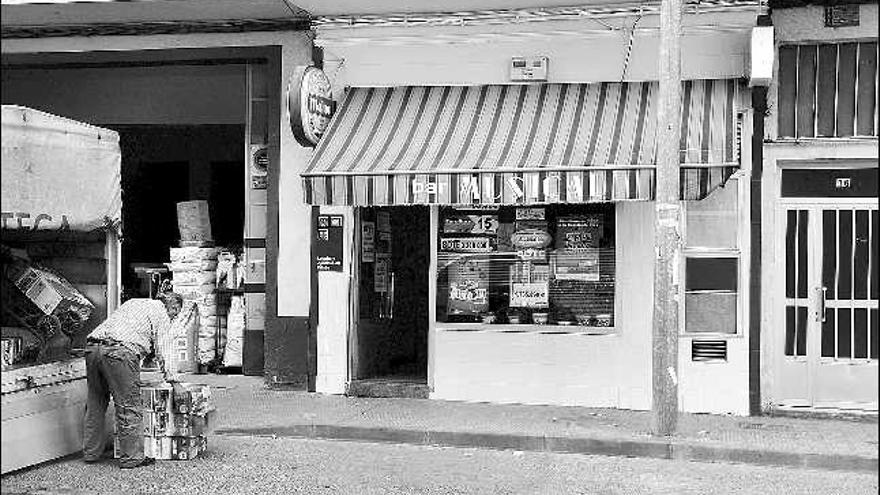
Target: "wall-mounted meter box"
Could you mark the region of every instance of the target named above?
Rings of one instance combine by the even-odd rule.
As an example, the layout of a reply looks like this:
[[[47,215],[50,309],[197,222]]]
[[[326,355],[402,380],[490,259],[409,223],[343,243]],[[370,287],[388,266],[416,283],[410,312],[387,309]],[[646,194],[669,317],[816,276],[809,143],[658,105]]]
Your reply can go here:
[[[545,56],[537,56],[533,57],[512,57],[510,65],[510,79],[513,81],[546,81],[548,76],[548,71],[549,59]]]

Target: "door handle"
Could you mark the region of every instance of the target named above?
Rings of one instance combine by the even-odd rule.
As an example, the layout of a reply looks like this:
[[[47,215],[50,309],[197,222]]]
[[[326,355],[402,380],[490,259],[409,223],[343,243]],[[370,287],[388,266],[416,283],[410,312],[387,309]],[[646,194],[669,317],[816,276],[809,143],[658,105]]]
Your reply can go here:
[[[826,322],[826,299],[827,287],[817,287],[818,294],[819,298],[819,312],[817,316],[817,321],[824,323]]]

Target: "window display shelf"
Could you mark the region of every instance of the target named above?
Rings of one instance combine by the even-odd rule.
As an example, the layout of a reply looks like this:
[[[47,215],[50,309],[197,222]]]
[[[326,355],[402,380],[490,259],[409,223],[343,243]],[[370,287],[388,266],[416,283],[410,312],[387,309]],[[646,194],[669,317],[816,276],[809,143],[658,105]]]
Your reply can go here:
[[[437,331],[474,332],[515,333],[565,334],[570,335],[595,335],[600,336],[617,334],[615,327],[600,327],[569,325],[559,325],[511,324],[490,324],[468,323],[438,323],[436,327]]]

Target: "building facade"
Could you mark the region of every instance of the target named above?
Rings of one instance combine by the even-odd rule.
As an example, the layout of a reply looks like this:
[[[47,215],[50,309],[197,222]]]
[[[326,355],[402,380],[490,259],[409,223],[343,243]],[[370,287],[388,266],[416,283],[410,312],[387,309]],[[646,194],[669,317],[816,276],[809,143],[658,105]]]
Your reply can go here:
[[[651,409],[655,113],[659,4],[632,9],[609,4],[572,8],[544,8],[415,15],[318,15],[313,22],[325,69],[338,96],[338,111],[302,174],[306,202],[317,206],[313,227],[317,277],[317,392],[359,394],[369,382],[416,385],[429,398]],[[684,249],[679,285],[682,312],[678,377],[681,408],[687,412],[750,413],[750,240],[749,219],[752,113],[748,83],[751,33],[763,6],[749,1],[688,6],[682,34],[683,103],[681,147]]]
[[[765,121],[761,201],[761,282],[765,296],[761,310],[762,402],[764,409],[799,409],[877,411],[878,294],[877,231],[878,152],[877,131],[877,2],[855,2],[843,6],[832,2],[779,2],[770,2],[778,56],[776,76],[768,94],[768,109]]]
[[[314,374],[309,355],[310,288],[298,275],[308,272],[309,245],[299,237],[310,226],[310,209],[294,196],[280,195],[279,190],[300,190],[297,163],[306,163],[310,151],[295,141],[287,119],[285,90],[296,66],[312,63],[312,46],[307,14],[279,2],[185,2],[126,2],[2,5],[2,103],[22,105],[119,130],[123,149],[123,269],[169,262],[167,247],[178,238],[173,202],[191,199],[207,199],[211,203],[213,233],[218,245],[241,247],[246,264],[244,296],[248,313],[244,341],[243,373],[265,376],[268,383],[306,388]]]

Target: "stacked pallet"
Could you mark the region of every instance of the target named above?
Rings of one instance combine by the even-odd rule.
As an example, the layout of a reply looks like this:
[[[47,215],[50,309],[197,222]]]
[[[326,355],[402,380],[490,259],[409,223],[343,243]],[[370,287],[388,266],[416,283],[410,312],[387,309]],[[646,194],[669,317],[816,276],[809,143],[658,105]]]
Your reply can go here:
[[[173,388],[168,384],[141,388],[141,405],[143,412],[144,453],[146,457],[164,460],[186,460],[194,458],[207,449],[207,437],[211,424],[211,414],[214,409],[209,385],[182,383],[183,395],[175,400]],[[119,457],[119,442],[117,436],[114,442],[116,456]]]
[[[218,322],[218,296],[216,288],[216,280],[217,258],[219,249],[215,247],[182,247],[178,248],[170,248],[170,257],[171,261],[168,265],[171,272],[174,291],[182,295],[185,301],[194,303],[198,307],[199,323],[197,350],[197,360],[200,365],[206,365],[217,359],[217,332],[219,327]]]

